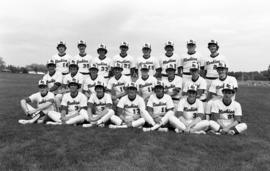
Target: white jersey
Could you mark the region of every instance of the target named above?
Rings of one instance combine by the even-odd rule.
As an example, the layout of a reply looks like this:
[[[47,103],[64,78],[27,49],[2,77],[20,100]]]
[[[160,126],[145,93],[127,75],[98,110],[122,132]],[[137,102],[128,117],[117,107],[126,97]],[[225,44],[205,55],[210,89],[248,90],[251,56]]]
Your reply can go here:
[[[196,118],[197,116],[197,114],[203,114],[204,112],[203,103],[199,99],[195,99],[197,100],[192,104],[191,104],[187,101],[187,97],[183,98],[182,98],[179,103],[177,109],[177,111],[182,112],[183,112],[183,117],[187,120],[192,120]]]
[[[163,81],[165,86],[165,90],[166,90],[168,94],[172,94],[173,93],[173,89],[178,88],[182,89],[182,78],[178,76],[175,76],[174,80],[170,81],[169,82],[168,77],[162,77],[162,81]],[[181,89],[180,92],[177,94],[173,96],[170,96],[174,99],[172,100],[179,100],[181,96]]]
[[[165,94],[164,95],[162,98],[159,98],[155,95],[157,94],[152,94],[149,99],[147,105],[147,107],[149,107],[153,108],[153,114],[154,116],[158,116],[163,117],[166,113],[169,110],[167,109],[172,109],[174,108],[174,104],[171,97],[169,95]]]
[[[96,57],[92,59],[91,64],[96,64],[96,65],[98,69],[98,74],[104,77],[104,78],[108,78],[109,77],[109,73],[111,64],[111,59],[107,57],[106,58],[101,60],[101,59],[98,58],[100,57]]]
[[[123,75],[117,80],[115,77],[115,76],[109,79],[111,80],[108,81],[108,85],[107,88],[112,91],[114,91],[116,96],[117,96],[124,93],[125,91],[125,89],[124,88],[126,83],[131,82],[131,78],[128,76]],[[112,94],[114,94],[113,92]]]
[[[62,84],[63,82],[63,77],[62,73],[56,71],[53,75],[50,75],[49,72],[43,76],[42,80],[46,81],[48,83],[48,87],[49,89],[53,87],[55,83],[59,83]]]
[[[133,116],[140,115],[140,111],[143,110],[145,110],[145,103],[143,99],[143,98],[138,95],[136,95],[136,97],[132,102],[128,97],[128,95],[127,95],[123,97],[122,97],[118,103],[117,107],[118,107],[124,110],[124,114],[126,119],[132,120]]]
[[[207,88],[207,84],[205,79],[200,76],[199,76],[197,80],[192,80],[192,78],[188,79],[186,83],[184,83],[184,85],[183,92],[184,92],[186,93],[188,89],[189,86],[192,85],[196,85],[197,87],[197,89],[204,90],[208,89]]]
[[[38,93],[32,94],[33,95],[29,96],[29,99],[32,100],[30,101],[36,103],[38,108],[44,104],[44,103],[49,102],[51,101],[53,104],[54,100],[54,96],[55,97],[53,93],[51,92],[49,92],[43,97],[40,92],[36,92]],[[54,105],[52,105],[46,109],[42,110],[46,115],[49,111],[54,111]]]
[[[152,56],[151,56],[147,59],[146,59],[143,57],[139,57],[136,64],[138,69],[139,77],[141,76],[141,69],[143,65],[146,65],[148,67],[149,71],[149,75],[154,76],[155,72],[156,74],[156,69],[160,68],[159,62],[157,58]]]
[[[145,80],[144,81],[141,77],[136,81],[136,85],[137,84],[139,88],[139,92],[141,92],[143,99],[150,97],[151,94],[153,94],[153,89],[156,83],[157,83],[157,79],[155,77],[151,76],[150,76]]]
[[[219,74],[218,76],[218,73],[216,69],[216,66],[221,62],[219,61],[224,61],[227,65],[228,67],[228,63],[227,60],[225,56],[219,54],[219,55],[213,58],[214,57],[209,56],[209,57],[205,59],[204,66],[205,71],[206,69],[206,79],[207,77],[210,78],[218,78]]]
[[[113,57],[111,67],[112,65],[112,67],[117,65],[114,63],[118,63],[122,64],[123,68],[122,74],[126,75],[130,75],[131,74],[130,71],[131,68],[135,68],[136,66],[136,62],[134,58],[132,56],[128,55],[124,57],[121,57],[119,54]]]
[[[68,64],[72,57],[68,54],[66,54],[63,56],[59,56],[59,54],[54,54],[56,55],[53,55],[51,59],[55,61],[56,65],[56,71],[57,71],[61,73],[66,74],[70,71],[69,70]]]
[[[81,73],[89,73],[89,68],[92,58],[89,54],[87,54],[84,56],[83,57],[78,54],[79,55],[74,56],[74,58],[73,58],[76,62],[78,65],[80,74]]]
[[[94,114],[98,114],[100,113],[106,109],[106,105],[110,105],[108,104],[112,105],[112,100],[110,94],[106,93],[105,93],[103,97],[99,99],[96,95],[96,94],[91,95],[90,100],[89,98],[88,103],[93,104],[95,107],[95,111],[96,113]]]
[[[96,86],[98,82],[104,83],[105,86],[107,86],[105,80],[104,82],[104,77],[103,77],[99,75],[94,80],[89,76],[91,75],[87,76],[83,85],[83,90],[86,91],[90,91],[91,94],[95,94],[96,93],[95,90],[95,86]]]
[[[219,114],[220,118],[220,121],[226,126],[234,122],[234,117],[237,116],[242,116],[242,112],[241,105],[237,102],[233,100],[232,100],[231,104],[227,106],[227,105],[224,104],[222,99],[220,99],[215,101],[214,102],[211,111],[211,113],[215,113]]]
[[[68,74],[64,76],[63,80],[63,84],[66,85],[74,79],[74,78],[79,81],[79,84],[83,85],[84,81],[84,78],[82,74],[78,72],[77,73],[77,74],[73,76],[72,77],[71,73]]]
[[[231,76],[227,76],[225,80],[220,80],[219,78],[215,80],[213,80],[209,89],[209,93],[210,92],[217,94],[217,96],[222,97],[223,97],[222,89],[224,88],[225,84],[231,84],[235,87],[233,88],[237,88],[238,86],[237,79],[236,81],[235,77]]]
[[[173,55],[169,57],[164,54],[160,59],[160,66],[162,69],[162,74],[166,75],[166,66],[168,65],[172,65],[177,72],[177,68],[181,66],[181,61],[180,57],[176,54],[173,54]]]
[[[68,110],[68,114],[73,114],[79,111],[81,107],[82,108],[87,107],[87,97],[83,94],[80,92],[79,91],[76,97],[71,97],[71,93],[67,93],[63,96],[61,104],[62,106],[66,106]]]
[[[191,54],[186,53],[181,56],[181,65],[183,68],[183,73],[186,74],[184,73],[190,74],[190,69],[192,65],[193,62],[198,62],[199,66],[202,66],[203,64],[203,62],[202,57],[200,53],[196,52],[197,53]]]

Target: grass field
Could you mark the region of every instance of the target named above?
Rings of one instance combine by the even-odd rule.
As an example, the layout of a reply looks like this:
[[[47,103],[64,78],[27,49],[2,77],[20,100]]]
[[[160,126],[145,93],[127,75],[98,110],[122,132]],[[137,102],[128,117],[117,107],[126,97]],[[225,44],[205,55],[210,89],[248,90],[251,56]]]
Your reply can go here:
[[[106,128],[85,128],[70,126],[25,125],[18,125],[17,120],[25,117],[19,107],[19,100],[29,95],[37,90],[36,82],[42,76],[0,73],[0,170],[152,170],[265,170],[270,170],[270,88],[256,87],[240,87],[237,98],[242,105],[244,115],[243,119],[248,125],[248,130],[244,135],[234,136],[200,135],[188,135],[176,134],[172,132],[167,133],[157,132],[145,133],[138,129],[124,129],[114,130]]]

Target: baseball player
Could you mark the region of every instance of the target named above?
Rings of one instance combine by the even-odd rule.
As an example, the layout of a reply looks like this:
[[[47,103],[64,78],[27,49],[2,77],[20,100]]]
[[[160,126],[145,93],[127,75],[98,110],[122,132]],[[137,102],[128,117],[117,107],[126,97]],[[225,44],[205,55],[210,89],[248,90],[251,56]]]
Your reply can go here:
[[[111,94],[114,107],[116,107],[119,101],[122,97],[126,95],[125,89],[125,85],[130,82],[131,82],[131,80],[130,76],[127,76],[122,74],[123,68],[123,64],[121,63],[114,63],[113,70],[114,76],[110,78],[107,88],[110,93]]]
[[[143,65],[147,65],[149,69],[149,75],[151,76],[155,76],[158,69],[160,69],[160,67],[159,62],[157,58],[153,56],[151,56],[151,45],[149,43],[145,43],[143,47],[142,48],[143,56],[138,58],[136,66],[137,66],[138,71],[139,75],[138,73],[139,78],[141,75],[141,69]]]
[[[108,82],[109,78],[110,74],[109,76],[111,61],[111,59],[106,56],[107,52],[108,52],[106,46],[104,44],[100,44],[100,45],[97,50],[97,52],[99,56],[92,59],[91,64],[95,64],[98,68],[99,72],[99,75],[103,76],[106,83]]]
[[[162,81],[164,82],[165,86],[165,92],[172,97],[173,102],[174,100],[175,108],[176,108],[178,104],[181,97],[182,82],[182,78],[179,76],[175,75],[176,70],[174,66],[172,64],[168,64],[166,67],[166,71],[167,75],[168,76],[162,77]]]
[[[214,101],[213,106],[211,109],[211,112],[213,116],[213,120],[209,120],[210,126],[211,128],[218,133],[227,134],[233,135],[241,133],[247,129],[247,124],[242,122],[241,120],[242,114],[241,104],[232,99],[232,96],[233,98],[235,92],[235,88],[233,84],[227,83],[229,84],[225,84],[222,90],[223,96],[223,98],[218,100]]]
[[[192,133],[205,134],[205,130],[208,129],[209,125],[209,121],[207,120],[203,120],[204,116],[204,111],[203,104],[200,100],[196,98],[197,94],[197,86],[195,85],[189,85],[187,93],[187,97],[181,99],[178,105],[176,115],[183,124],[184,124],[185,128],[183,129],[185,133]]]
[[[19,120],[18,122],[22,124],[31,124],[36,122],[37,120],[39,124],[40,123],[43,123],[45,119],[44,115],[45,116],[49,111],[54,111],[54,95],[53,93],[48,91],[48,86],[46,81],[42,80],[41,80],[38,82],[39,92],[35,93],[31,95],[27,98],[23,99],[20,101],[22,110],[23,110],[26,115],[26,116],[30,116],[33,119],[27,120]],[[36,103],[37,107],[37,108],[32,107],[29,103]]]
[[[138,91],[140,96],[145,100],[146,104],[151,94],[153,94],[153,88],[156,83],[157,83],[157,79],[149,74],[149,70],[148,66],[144,64],[141,68],[141,76],[136,82],[137,86],[138,84],[139,91]]]
[[[95,89],[96,93],[91,95],[90,99],[88,101],[88,122],[89,120],[90,124],[83,124],[83,127],[91,127],[95,125],[98,126],[103,127],[105,123],[109,121],[110,120],[113,124],[117,125],[121,125],[122,121],[117,115],[116,117],[114,110],[112,110],[112,100],[110,94],[106,93],[105,92],[105,88],[106,90],[104,83],[99,82],[95,87]]]
[[[120,54],[117,55],[113,57],[111,67],[115,66],[115,63],[119,63],[122,64],[123,68],[122,74],[127,75],[125,76],[130,76],[134,73],[136,65],[136,62],[134,58],[128,54],[127,53],[128,49],[129,51],[129,44],[126,42],[122,42],[120,45]]]
[[[201,54],[196,51],[196,42],[192,40],[188,40],[190,41],[187,41],[187,53],[183,54],[181,58],[181,67],[183,82],[183,86],[187,80],[191,78],[190,68],[193,62],[198,62],[199,66],[201,66],[203,65],[203,61],[201,55]]]
[[[88,98],[89,99],[91,95],[95,93],[95,86],[96,86],[98,82],[104,83],[106,86],[104,79],[105,78],[100,75],[98,75],[98,69],[96,65],[94,64],[90,64],[89,70],[90,74],[86,77],[85,76],[85,81],[83,85],[83,89],[82,91]]]
[[[190,67],[191,78],[189,79],[187,79],[186,83],[184,85],[183,92],[183,96],[185,96],[187,95],[188,87],[193,84],[197,86],[197,98],[198,98],[202,101],[206,101],[207,97],[206,92],[206,82],[204,78],[200,76],[200,73],[199,66],[198,62],[193,62]]]
[[[79,72],[84,75],[88,75],[89,73],[89,66],[91,62],[92,57],[88,54],[86,53],[86,49],[87,45],[85,41],[81,40],[80,40],[77,45],[77,46],[79,50],[79,54],[75,56],[74,55],[73,61],[74,59],[77,63],[79,68]]]
[[[179,76],[180,72],[180,69],[181,61],[180,57],[176,54],[174,52],[174,43],[171,41],[169,41],[165,43],[165,47],[164,48],[166,52],[165,51],[165,55],[163,55],[160,59],[160,65],[162,69],[162,76],[166,76],[167,75],[166,71],[166,67],[168,64],[172,64],[172,65],[176,70],[176,72]]]
[[[218,42],[214,40],[211,40],[208,44],[208,48],[210,52],[210,56],[209,57],[205,59],[203,69],[205,73],[205,77],[207,84],[207,90],[208,90],[213,80],[217,79],[218,77],[218,73],[216,69],[217,64],[221,61],[224,61],[228,66],[228,63],[226,57],[218,53],[219,47]]]
[[[205,112],[207,117],[208,118],[209,118],[208,115],[212,113],[210,113],[213,102],[214,101],[223,97],[222,89],[224,88],[225,84],[232,84],[235,90],[233,91],[235,92],[233,98],[234,100],[235,98],[235,94],[237,90],[238,86],[237,79],[236,81],[235,77],[227,75],[228,71],[228,68],[225,62],[224,61],[220,61],[216,67],[216,69],[219,75],[219,78],[213,81],[211,84],[210,89],[209,87],[208,100],[209,100],[206,106]]]
[[[55,61],[56,65],[56,70],[64,75],[68,74],[69,70],[68,65],[69,59],[70,61],[72,57],[68,54],[66,52],[67,47],[65,43],[62,41],[60,41],[57,45],[58,54],[53,55],[51,59]]]
[[[87,98],[85,95],[78,91],[80,89],[81,85],[77,79],[73,78],[72,80],[68,82],[68,86],[70,90],[71,91],[65,94],[64,93],[61,103],[61,113],[54,111],[52,111],[48,112],[48,116],[55,122],[47,122],[47,124],[57,125],[66,124],[70,125],[74,124],[81,123],[88,119],[87,106]]]
[[[117,113],[123,121],[126,127],[142,127],[147,121],[150,125],[154,125],[155,123],[153,119],[146,110],[145,105],[143,98],[138,95],[137,94],[137,85],[133,82],[131,82],[126,85],[127,91],[128,94],[120,99],[117,106]]]

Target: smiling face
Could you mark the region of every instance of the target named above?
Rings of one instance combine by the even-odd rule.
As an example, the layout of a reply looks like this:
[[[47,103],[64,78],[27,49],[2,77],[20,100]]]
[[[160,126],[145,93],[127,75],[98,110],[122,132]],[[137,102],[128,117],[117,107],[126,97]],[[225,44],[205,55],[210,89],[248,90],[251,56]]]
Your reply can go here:
[[[217,68],[217,72],[218,72],[220,80],[221,79],[225,79],[227,75],[228,69],[226,68]]]
[[[226,89],[225,89],[223,90],[222,91],[223,95],[223,99],[229,101],[231,100],[234,95],[234,91]]]
[[[168,77],[173,78],[175,75],[175,69],[169,68],[170,69],[166,69],[166,74],[167,72]]]
[[[91,76],[94,78],[97,77],[98,73],[98,69],[94,68],[91,68],[89,71]]]
[[[80,54],[84,54],[86,49],[86,46],[82,44],[78,45],[79,52]]]
[[[187,93],[189,103],[190,102],[194,102],[196,99],[197,92],[192,90],[189,90]]]
[[[154,90],[155,90],[156,95],[158,98],[162,98],[164,95],[164,88],[161,86],[156,86]]]
[[[100,57],[105,57],[106,54],[106,50],[104,49],[98,49],[98,51],[97,51]]]
[[[194,78],[197,78],[199,75],[199,71],[200,70],[196,69],[192,68],[194,69],[190,69],[190,74],[191,72],[192,78],[196,79]]]
[[[97,86],[95,89],[96,94],[98,98],[102,98],[104,95],[104,87],[100,86]]]
[[[69,70],[72,75],[76,75],[78,71],[78,67],[75,65],[70,65],[69,68]]]
[[[142,69],[141,70],[141,76],[143,79],[147,79],[149,75],[149,70],[144,68]]]
[[[122,72],[123,69],[119,67],[115,67],[113,70],[114,75],[117,77],[121,76]]]
[[[78,90],[78,85],[75,83],[71,83],[69,86],[70,92],[72,93],[76,93]]]
[[[66,47],[62,45],[59,45],[57,48],[58,52],[61,54],[65,53],[66,49]]]
[[[54,64],[49,64],[48,63],[47,68],[50,74],[54,73],[56,68],[56,65]]]
[[[217,52],[218,48],[216,44],[209,44],[208,48],[211,53],[213,53]]]
[[[126,55],[128,50],[128,47],[126,46],[120,46],[120,52],[122,55]]]
[[[194,44],[189,44],[187,45],[188,53],[194,53],[196,49],[196,45]]]
[[[39,91],[41,94],[42,95],[46,95],[48,91],[48,86],[46,85],[39,85]]]
[[[166,54],[170,56],[171,55],[173,54],[174,48],[171,46],[166,46],[165,48]]]
[[[136,97],[137,89],[134,87],[128,87],[127,92],[128,90],[128,97],[131,99],[135,99]]]
[[[151,52],[151,49],[149,48],[144,48],[142,49],[143,55],[144,56],[150,56]]]

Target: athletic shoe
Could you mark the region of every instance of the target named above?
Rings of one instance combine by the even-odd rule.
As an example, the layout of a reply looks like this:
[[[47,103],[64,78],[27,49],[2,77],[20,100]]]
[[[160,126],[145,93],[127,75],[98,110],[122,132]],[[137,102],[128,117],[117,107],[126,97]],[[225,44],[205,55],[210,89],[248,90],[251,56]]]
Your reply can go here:
[[[62,123],[60,122],[55,122],[49,121],[45,123],[48,125],[62,125]]]
[[[168,132],[168,128],[158,128],[158,131],[163,132]]]
[[[83,124],[82,127],[86,128],[91,127],[95,126],[94,125],[90,123],[88,124]]]

